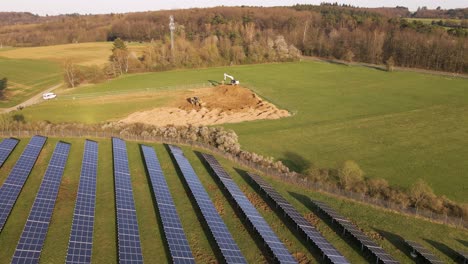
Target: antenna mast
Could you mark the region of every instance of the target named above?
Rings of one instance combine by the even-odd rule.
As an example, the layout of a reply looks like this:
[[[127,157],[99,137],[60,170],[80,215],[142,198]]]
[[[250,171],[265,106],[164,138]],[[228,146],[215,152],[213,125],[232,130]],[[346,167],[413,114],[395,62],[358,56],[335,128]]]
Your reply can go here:
[[[170,18],[169,28],[171,32],[171,46],[172,60],[174,57],[174,32],[176,28],[173,15],[171,15]]]

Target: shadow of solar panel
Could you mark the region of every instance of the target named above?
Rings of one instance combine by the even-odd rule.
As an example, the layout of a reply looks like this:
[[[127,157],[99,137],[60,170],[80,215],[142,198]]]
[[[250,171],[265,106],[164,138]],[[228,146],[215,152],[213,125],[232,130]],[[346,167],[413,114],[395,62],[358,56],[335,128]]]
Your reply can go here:
[[[12,138],[6,138],[8,139],[4,139],[0,144],[0,168],[2,167],[4,163],[18,144],[19,140]]]
[[[293,257],[271,228],[261,215],[252,204],[245,195],[213,156],[208,154],[202,154],[203,157],[218,178],[228,191],[231,197],[232,197],[248,220],[253,226],[255,231],[258,233],[273,255],[276,260],[281,263],[297,263],[296,259]]]
[[[70,144],[62,142],[58,142],[56,146],[53,154],[48,166],[28,218],[15,251],[12,261],[12,263],[38,263],[50,222],[56,201],[57,196],[70,149]]]
[[[156,153],[152,147],[141,145],[142,150],[146,166],[150,179],[157,206],[162,223],[165,236],[172,260],[175,263],[195,263],[195,261],[184,231],[171,194],[164,176],[158,159]]]
[[[118,241],[118,245],[119,263],[143,263],[143,258],[141,248],[139,231],[135,207],[129,169],[128,159],[125,141],[117,138],[112,138],[114,173],[114,178],[116,202]]]
[[[182,150],[178,146],[169,145],[169,149],[182,173],[185,181],[187,184],[201,212],[203,217],[207,224],[223,256],[224,260],[228,263],[247,263],[229,231],[213,204],[209,196],[189,162],[183,154]]]
[[[66,259],[66,263],[72,264],[87,263],[91,263],[94,224],[96,192],[97,167],[98,161],[98,143],[90,140],[86,140],[85,145],[81,169],[80,178],[75,206],[73,219]]]
[[[414,241],[410,241],[406,240],[405,242],[411,247],[414,253],[416,253],[427,261],[427,262],[435,264],[440,264],[445,263],[439,259],[431,252],[420,244]]]
[[[324,257],[328,259],[332,263],[349,263],[344,256],[325,239],[298,211],[282,196],[268,183],[264,179],[259,176],[255,174],[247,173],[251,179],[255,182],[258,187],[265,192],[268,197],[274,202],[277,207],[281,209],[285,216],[286,216],[295,223],[296,227],[301,231],[314,246],[320,250]]]
[[[46,138],[41,136],[33,136],[23,152],[0,189],[0,232],[1,232],[16,201],[31,171],[46,140]]]
[[[315,200],[311,200],[315,205],[319,209],[326,215],[335,222],[343,228],[343,232],[347,232],[353,237],[360,243],[362,248],[366,248],[371,254],[375,256],[378,262],[386,263],[391,264],[399,263],[381,247],[367,236],[361,231],[348,219],[340,214],[323,202]]]

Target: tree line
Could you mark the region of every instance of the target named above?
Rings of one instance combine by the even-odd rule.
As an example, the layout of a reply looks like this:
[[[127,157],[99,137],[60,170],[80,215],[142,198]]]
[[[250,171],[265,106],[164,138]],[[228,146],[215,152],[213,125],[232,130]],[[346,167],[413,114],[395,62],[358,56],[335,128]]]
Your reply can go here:
[[[391,56],[396,66],[413,67],[425,69],[464,73],[468,72],[468,39],[463,30],[448,31],[441,26],[421,23],[417,21],[409,21],[399,17],[406,12],[404,8],[378,10],[328,5],[315,6],[311,5],[297,5],[292,7],[274,7],[270,8],[252,7],[221,7],[211,8],[101,15],[73,15],[45,18],[47,22],[7,25],[0,26],[0,43],[16,46],[32,46],[97,41],[112,41],[118,38],[127,41],[162,43],[161,50],[167,42],[169,34],[168,17],[173,14],[176,20],[179,39],[179,48],[192,46],[197,57],[204,57],[201,47],[208,47],[208,42],[216,41],[220,54],[223,45],[229,43],[235,53],[241,49],[245,56],[244,59],[221,53],[221,57],[242,61],[247,58],[251,59],[250,52],[257,47],[250,44],[254,40],[264,48],[268,45],[268,39],[275,40],[276,36],[283,36],[286,43],[292,44],[304,55],[379,64],[385,64]],[[159,50],[158,58],[164,57],[164,51]],[[201,63],[193,63],[195,67]]]

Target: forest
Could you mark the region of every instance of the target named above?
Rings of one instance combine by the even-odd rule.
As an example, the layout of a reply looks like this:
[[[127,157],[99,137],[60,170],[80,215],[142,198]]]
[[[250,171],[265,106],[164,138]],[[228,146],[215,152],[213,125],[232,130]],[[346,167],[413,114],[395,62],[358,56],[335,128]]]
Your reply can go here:
[[[214,64],[245,63],[274,61],[279,58],[271,58],[271,48],[277,40],[289,48],[297,48],[302,55],[376,64],[386,64],[389,60],[397,66],[461,73],[468,73],[468,31],[464,29],[449,30],[436,23],[430,24],[404,19],[412,16],[423,17],[432,12],[438,17],[460,18],[466,25],[467,9],[453,10],[432,10],[422,9],[412,14],[405,7],[372,9],[359,8],[329,4],[317,5],[298,5],[291,7],[224,7],[101,15],[81,15],[75,14],[42,17],[26,13],[0,13],[0,43],[4,46],[36,46],[99,41],[113,41],[118,38],[127,41],[134,41],[150,43],[159,43],[160,48],[165,48],[169,38],[169,16],[173,15],[177,25],[176,35],[181,49],[185,45],[190,54],[196,58],[178,58],[191,61],[184,63],[186,67]],[[206,63],[209,52],[220,52],[221,62]],[[156,67],[163,68],[159,63]]]

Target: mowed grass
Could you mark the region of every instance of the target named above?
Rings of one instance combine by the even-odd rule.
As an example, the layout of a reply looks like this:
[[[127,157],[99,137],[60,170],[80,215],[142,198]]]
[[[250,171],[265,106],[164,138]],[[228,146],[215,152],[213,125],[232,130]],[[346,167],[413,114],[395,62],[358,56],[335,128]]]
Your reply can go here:
[[[169,86],[180,86],[212,80],[221,81],[224,72],[228,72],[261,95],[280,107],[290,110],[294,115],[286,119],[249,122],[225,125],[236,132],[244,149],[279,159],[298,172],[303,172],[313,164],[320,167],[336,167],[345,160],[355,160],[363,169],[368,177],[385,178],[392,184],[408,188],[420,177],[428,182],[437,194],[462,202],[468,202],[468,117],[468,80],[409,72],[387,72],[368,68],[307,61],[309,62],[239,66],[130,75],[102,84],[69,90],[65,94],[80,96],[97,95],[91,99],[80,99],[73,103],[69,100],[57,100],[25,109],[23,113],[27,120],[96,122],[119,119],[133,111],[138,111],[157,106],[151,104],[151,97],[135,101],[122,100],[106,106],[108,102],[102,99],[102,104],[95,104],[99,93],[117,92],[120,99],[123,95],[119,92],[133,89],[160,88],[161,93],[166,92]]]
[[[411,262],[408,249],[403,245],[402,238],[416,240],[420,242],[447,263],[454,263],[454,256],[446,247],[457,250],[463,249],[468,234],[466,230],[458,229],[413,218],[313,192],[267,177],[265,178],[290,202],[303,214],[307,216],[327,239],[353,263],[363,263],[367,260],[357,247],[346,238],[340,237],[341,232],[315,211],[310,202],[310,198],[323,200],[356,223],[368,234],[379,233],[384,237],[376,241],[401,263]],[[72,147],[59,192],[57,201],[41,257],[41,263],[61,263],[65,259],[70,232],[82,158],[84,139],[65,139]],[[145,262],[156,263],[169,262],[169,257],[165,244],[159,214],[155,208],[148,179],[138,144],[134,142],[128,142],[127,146],[129,157],[132,183],[144,258]],[[117,263],[116,228],[111,141],[99,139],[99,159],[95,227],[93,246],[93,263]],[[212,246],[213,240],[199,219],[198,210],[187,191],[182,176],[175,167],[168,152],[164,146],[159,144],[149,144],[155,148],[178,211],[191,248],[198,263],[211,263],[215,261],[217,250]],[[249,232],[244,220],[238,217],[236,207],[229,201],[217,182],[197,156],[195,152],[188,147],[183,147],[185,154],[190,161],[245,257],[251,263],[267,263],[269,259],[256,235]],[[0,236],[0,259],[4,262],[10,261],[37,192],[46,168],[58,139],[50,138],[42,152],[37,163],[27,181],[11,214]],[[224,159],[220,159],[221,163],[286,245],[289,250],[303,261],[320,262],[320,255],[315,251],[310,249],[302,238],[295,235],[295,228],[284,222],[281,214],[277,214],[271,204],[265,202],[262,195],[251,183],[242,171],[243,169]],[[0,184],[2,184],[26,145],[30,139],[22,139],[19,145],[0,170]]]
[[[84,100],[80,99],[74,100],[51,100],[32,107],[28,107],[18,113],[22,114],[29,120],[45,120],[53,122],[78,122],[87,124],[98,123],[104,121],[117,121],[136,111],[149,110],[164,105],[172,98],[170,95],[163,97],[157,95],[145,93],[141,93],[137,95],[124,97],[120,96],[113,97],[109,96],[90,100]]]
[[[28,59],[45,60],[59,62],[63,61],[65,59],[73,59],[77,64],[88,66],[93,65],[97,65],[101,66],[108,62],[112,47],[112,42],[93,42],[89,43],[68,44],[60,45],[38,47],[17,48],[2,50],[0,48],[0,56],[15,59]],[[137,56],[141,55],[141,50],[149,44],[133,43],[128,44],[130,50],[136,53]]]
[[[8,87],[3,93],[3,98],[0,98],[0,108],[14,106],[24,101],[46,89],[61,83],[62,77],[59,66],[55,63],[47,61],[24,59],[8,59],[2,57],[3,52],[0,52],[0,78],[8,77]]]

